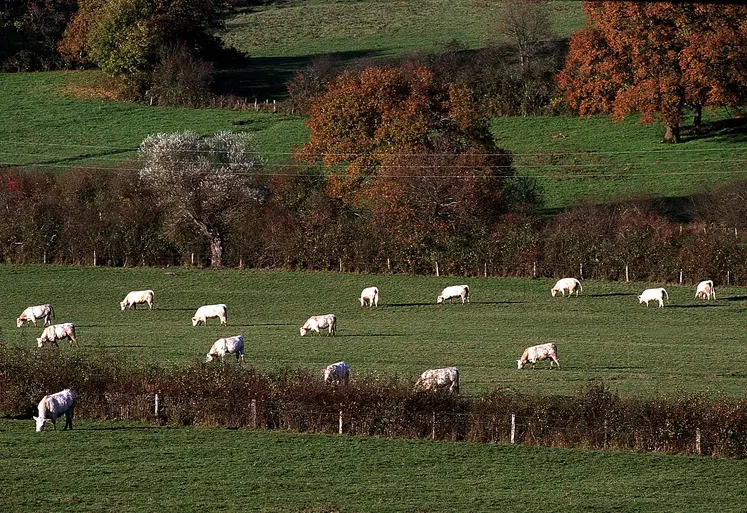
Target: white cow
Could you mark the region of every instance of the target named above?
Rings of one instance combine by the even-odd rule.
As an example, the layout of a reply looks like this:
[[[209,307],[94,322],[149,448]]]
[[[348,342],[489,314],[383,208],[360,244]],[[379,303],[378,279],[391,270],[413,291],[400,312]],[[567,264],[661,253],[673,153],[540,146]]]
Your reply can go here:
[[[300,334],[303,338],[309,331],[320,333],[320,329],[328,329],[328,336],[334,336],[336,329],[336,316],[333,314],[324,314],[326,315],[311,316],[300,329]]]
[[[702,281],[697,285],[695,297],[710,300],[716,300],[715,288],[712,280],[706,280]]]
[[[577,279],[573,278],[563,278],[558,280],[551,290],[552,295],[554,298],[559,291],[565,297],[565,291],[568,291],[570,297],[575,290],[576,297],[582,289],[581,283]]]
[[[17,319],[17,327],[21,328],[24,323],[32,322],[36,328],[36,321],[40,319],[44,319],[44,326],[48,326],[54,318],[54,312],[51,304],[45,304],[43,305],[31,306],[25,309]]]
[[[559,369],[560,365],[557,354],[557,346],[553,343],[547,343],[526,348],[518,361],[518,369],[522,369],[527,363],[531,363],[533,370],[537,361],[541,361],[547,359],[551,359],[550,368],[552,369],[554,362]]]
[[[449,392],[459,393],[459,372],[457,367],[448,367],[444,368],[425,370],[415,384],[415,389],[431,390],[435,390],[439,388],[448,388]]]
[[[454,286],[451,286],[444,288],[440,295],[437,298],[437,304],[443,303],[447,298],[451,303],[453,298],[461,297],[463,305],[465,302],[470,302],[470,291],[468,285],[458,285]]]
[[[653,288],[644,290],[641,295],[638,296],[638,300],[639,304],[646,303],[646,306],[648,306],[649,301],[658,301],[660,309],[664,307],[664,298],[666,297],[668,303],[669,301],[667,291],[663,288]]]
[[[68,339],[71,346],[74,342],[77,347],[80,347],[75,336],[75,327],[73,323],[64,323],[49,326],[45,328],[40,338],[37,338],[38,347],[42,347],[46,343],[52,343],[58,348],[58,340]]]
[[[223,338],[218,339],[212,346],[209,352],[208,352],[206,361],[211,362],[214,358],[219,357],[223,358],[226,354],[235,354],[238,361],[244,362],[244,340],[242,335]]]
[[[130,309],[135,309],[137,304],[147,304],[150,310],[152,310],[154,295],[153,290],[143,290],[139,291],[132,291],[127,294],[123,301],[120,302],[121,310]]]
[[[349,365],[345,360],[328,365],[325,369],[321,369],[324,376],[324,382],[328,384],[339,385],[347,385],[349,382]]]
[[[53,427],[56,431],[56,422],[57,418],[64,414],[66,418],[65,426],[62,430],[69,429],[73,430],[72,421],[76,400],[74,392],[68,388],[54,394],[44,396],[38,405],[38,416],[33,417],[36,422],[36,431],[39,432],[43,431],[46,422],[51,422]]]
[[[213,305],[205,305],[198,308],[195,314],[192,318],[192,323],[194,327],[201,323],[206,325],[209,318],[219,318],[221,325],[227,325],[227,306],[224,304],[215,304]]]
[[[376,287],[367,287],[361,292],[360,301],[361,306],[370,306],[368,307],[378,306],[379,296],[379,289]]]

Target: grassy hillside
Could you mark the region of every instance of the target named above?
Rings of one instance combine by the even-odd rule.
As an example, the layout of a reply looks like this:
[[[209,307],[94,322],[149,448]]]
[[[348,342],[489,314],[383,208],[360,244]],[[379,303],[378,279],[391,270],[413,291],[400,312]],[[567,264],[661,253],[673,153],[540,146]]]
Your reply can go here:
[[[481,48],[489,44],[506,42],[495,32],[503,2],[487,0],[424,0],[416,2],[400,0],[329,1],[323,0],[312,0],[257,8],[237,15],[227,21],[227,32],[221,36],[228,44],[251,56],[260,58],[299,57],[304,59],[321,54],[335,54],[342,58],[366,57],[371,58],[397,57],[427,50],[441,50],[448,44],[458,42],[468,48]],[[552,27],[559,37],[565,37],[585,24],[581,2],[561,0],[548,2]]]
[[[743,163],[747,158],[747,120],[730,118],[726,110],[706,114],[706,127],[702,133],[685,133],[683,145],[661,146],[661,125],[639,125],[635,116],[613,125],[606,116],[584,119],[563,116],[494,119],[493,128],[498,145],[514,152],[517,170],[522,174],[536,177],[545,192],[545,207],[561,208],[584,202],[604,203],[649,195],[686,196],[745,175]],[[273,173],[286,161],[294,147],[305,143],[309,134],[303,119],[278,114],[205,109],[164,108],[113,102],[96,94],[101,76],[96,71],[0,75],[0,163],[58,169],[82,165],[107,166],[135,156],[137,146],[150,133],[192,130],[206,134],[226,130],[254,132],[257,149],[267,158],[266,172]],[[495,26],[499,2],[429,0],[425,2],[391,1],[336,2],[314,1],[260,8],[235,15],[228,23],[225,40],[251,56],[251,69],[239,71],[261,88],[279,90],[290,75],[319,53],[332,53],[344,61],[364,57],[382,58],[410,54],[418,50],[439,50],[455,39],[473,49],[495,41]],[[585,23],[579,1],[550,1],[553,23],[559,35],[566,36]]]
[[[447,443],[215,429],[172,429],[141,425],[80,422],[74,431],[34,433],[33,421],[0,421],[0,448],[4,463],[0,479],[4,509],[17,512],[67,511],[251,511],[430,512],[559,511],[627,511],[732,512],[743,511],[743,499],[747,492],[747,475],[744,462],[718,459],[555,449],[461,443]],[[552,483],[549,490],[538,491],[543,483]]]
[[[626,395],[690,392],[743,396],[746,376],[741,360],[733,356],[747,351],[747,344],[740,330],[745,310],[745,291],[735,288],[720,288],[717,302],[695,302],[692,287],[667,286],[672,304],[662,309],[637,304],[636,297],[647,283],[584,282],[584,293],[578,298],[551,297],[549,280],[471,278],[472,304],[435,304],[436,297],[444,286],[466,281],[462,278],[223,270],[175,269],[173,276],[162,269],[67,268],[48,266],[0,266],[0,282],[6,285],[0,311],[0,338],[12,346],[33,348],[42,328],[15,328],[15,318],[29,305],[51,302],[55,307],[57,322],[76,322],[80,344],[85,348],[103,346],[146,361],[200,362],[216,338],[240,334],[246,338],[246,362],[263,370],[297,366],[314,371],[342,358],[350,363],[353,374],[389,373],[414,380],[424,369],[456,364],[461,370],[463,393],[480,394],[501,386],[546,394],[575,393],[590,379],[604,380],[612,389]],[[557,343],[562,369],[550,371],[546,363],[519,372],[515,364],[525,346],[551,341]],[[331,312],[338,316],[339,336],[299,336],[299,328],[309,316]],[[208,326],[193,327],[190,320],[197,306],[214,303],[228,304],[228,327],[210,321]],[[118,304],[129,290],[155,289],[155,310],[121,311]],[[360,308],[357,300],[361,289],[372,284],[379,286],[383,300],[377,309]],[[59,351],[72,351],[65,343]]]

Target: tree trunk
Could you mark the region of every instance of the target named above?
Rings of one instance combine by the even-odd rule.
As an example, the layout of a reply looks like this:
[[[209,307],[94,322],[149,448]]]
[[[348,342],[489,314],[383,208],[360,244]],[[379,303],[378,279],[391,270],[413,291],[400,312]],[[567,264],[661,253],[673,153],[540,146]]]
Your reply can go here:
[[[220,235],[216,232],[210,234],[211,265],[211,267],[216,268],[220,268],[222,265],[222,245]]]
[[[696,105],[694,110],[695,110],[693,123],[693,127],[697,130],[701,130],[702,120],[702,106],[700,105]]]
[[[680,128],[678,124],[673,125],[667,124],[666,127],[666,131],[662,143],[672,144],[676,144],[680,142]]]

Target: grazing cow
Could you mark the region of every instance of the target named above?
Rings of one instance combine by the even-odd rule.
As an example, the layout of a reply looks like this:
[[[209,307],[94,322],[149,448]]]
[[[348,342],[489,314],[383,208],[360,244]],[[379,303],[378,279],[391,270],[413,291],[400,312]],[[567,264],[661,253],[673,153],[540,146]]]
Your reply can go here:
[[[553,343],[547,343],[526,348],[518,361],[518,369],[522,369],[526,363],[531,363],[534,370],[536,362],[547,359],[551,359],[550,366],[551,370],[554,362],[560,369],[560,364],[557,355],[557,346]]]
[[[56,431],[56,419],[64,413],[66,418],[65,426],[62,430],[69,429],[73,430],[72,421],[76,400],[74,392],[68,388],[54,394],[44,396],[38,405],[38,416],[32,417],[36,422],[36,431],[39,432],[43,431],[46,422],[51,422],[53,427]]]
[[[345,360],[328,365],[325,369],[321,369],[324,376],[324,382],[328,384],[337,385],[348,385],[349,379],[349,365]]]
[[[379,296],[379,291],[377,287],[367,287],[361,292],[360,301],[361,306],[370,306],[368,307],[378,306]]]
[[[219,318],[221,325],[227,325],[227,306],[224,304],[215,304],[213,305],[205,305],[198,308],[195,314],[192,318],[192,323],[194,327],[201,323],[206,325],[209,318]]]
[[[300,334],[303,338],[309,331],[320,333],[320,329],[328,329],[328,336],[334,336],[336,329],[336,316],[333,314],[324,314],[326,315],[311,316],[300,329]]]
[[[443,303],[447,298],[451,303],[453,298],[461,297],[463,305],[465,302],[470,302],[470,291],[468,285],[458,285],[456,286],[451,286],[444,288],[440,295],[437,298],[437,303],[439,304]]]
[[[577,298],[580,290],[582,293],[582,288],[581,284],[578,279],[572,278],[564,278],[559,280],[558,280],[551,290],[552,295],[554,298],[559,291],[565,297],[565,291],[568,291],[570,297],[575,290]]]
[[[75,327],[73,323],[64,323],[49,326],[45,328],[40,338],[37,338],[38,347],[42,347],[46,343],[52,343],[58,348],[58,341],[67,338],[71,346],[74,342],[77,347],[80,347],[75,336]]]
[[[695,297],[704,299],[709,300],[716,300],[715,288],[712,280],[706,280],[702,281],[697,285]]]
[[[459,393],[459,372],[457,367],[447,367],[445,368],[425,370],[415,384],[415,389],[430,390],[435,390],[441,388],[448,388],[449,392],[455,393]]]
[[[221,357],[221,360],[227,354],[235,354],[238,361],[244,362],[244,340],[242,335],[223,338],[218,339],[212,346],[209,352],[208,352],[206,361],[211,362],[216,357]]]
[[[658,301],[660,309],[664,307],[664,298],[666,297],[668,303],[669,301],[668,294],[664,288],[645,289],[638,297],[639,304],[646,303],[646,306],[648,306],[649,301]]]
[[[24,323],[32,322],[36,328],[36,321],[40,319],[44,319],[44,326],[48,326],[54,318],[54,312],[51,304],[45,304],[43,305],[31,306],[25,309],[17,319],[17,327],[21,328]]]
[[[144,290],[140,291],[132,291],[127,294],[123,301],[120,302],[121,310],[130,309],[135,309],[137,304],[147,304],[150,310],[152,310],[154,295],[153,290]]]

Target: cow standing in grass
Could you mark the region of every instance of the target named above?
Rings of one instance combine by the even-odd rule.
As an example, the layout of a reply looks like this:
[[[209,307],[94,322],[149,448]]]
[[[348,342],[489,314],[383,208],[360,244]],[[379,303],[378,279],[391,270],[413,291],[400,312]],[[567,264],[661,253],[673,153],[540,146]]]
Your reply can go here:
[[[31,306],[25,309],[17,319],[17,327],[20,328],[26,323],[32,322],[36,328],[36,321],[40,319],[44,319],[44,327],[48,326],[54,318],[54,312],[51,304],[45,304],[43,305]]]
[[[715,288],[712,280],[706,280],[702,281],[697,285],[695,297],[708,300],[716,300]]]
[[[64,414],[66,418],[64,429],[73,429],[72,421],[76,399],[74,392],[68,388],[54,394],[44,396],[38,405],[38,416],[33,417],[36,423],[36,431],[39,432],[43,431],[46,422],[51,422],[53,427],[56,431],[56,422],[57,418]]]
[[[328,329],[328,336],[334,336],[336,331],[336,316],[333,314],[324,314],[326,315],[311,316],[300,329],[300,333],[301,337],[305,336],[309,331],[318,333],[319,335],[321,329]]]
[[[52,343],[57,347],[59,347],[58,340],[68,339],[71,346],[74,343],[78,348],[79,345],[75,335],[75,327],[73,323],[64,323],[62,324],[58,324],[46,327],[41,336],[37,340],[38,347],[43,347],[44,344],[48,343]]]
[[[198,308],[195,314],[192,318],[192,322],[193,326],[197,326],[199,324],[207,325],[207,319],[212,318],[219,318],[221,325],[227,325],[227,306],[224,304],[215,304],[213,305],[205,305]]]
[[[555,297],[557,293],[561,293],[564,297],[567,290],[569,298],[575,290],[577,298],[580,291],[582,292],[582,287],[580,281],[574,278],[564,278],[557,281],[555,285],[552,287],[551,292],[552,296]]]
[[[128,293],[124,300],[119,303],[122,311],[129,309],[135,309],[137,304],[147,304],[150,310],[152,310],[154,298],[154,290],[143,290],[139,291],[132,291]]]
[[[324,369],[322,371],[324,377],[324,381],[326,384],[339,385],[348,385],[349,381],[349,364],[343,360],[329,365]]]
[[[669,302],[667,291],[663,288],[653,288],[644,290],[638,297],[639,305],[645,302],[647,307],[650,301],[658,301],[660,309],[664,307],[664,297]]]
[[[361,292],[360,301],[361,306],[367,306],[371,307],[378,306],[379,296],[379,289],[376,287],[367,287]]]
[[[550,359],[550,368],[552,369],[554,362],[559,369],[560,366],[557,354],[557,347],[553,342],[529,347],[525,349],[521,357],[518,361],[518,369],[522,369],[527,363],[531,363],[533,370],[537,361],[541,361],[546,359]]]
[[[466,302],[470,303],[470,290],[468,285],[457,285],[455,286],[450,286],[443,289],[441,293],[437,298],[437,303],[439,304],[443,303],[447,298],[451,303],[454,298],[460,297],[463,304]]]
[[[244,341],[243,336],[239,335],[237,336],[222,338],[218,339],[212,346],[207,355],[206,361],[211,362],[214,358],[219,357],[222,359],[227,354],[235,354],[237,361],[244,362]]]
[[[455,393],[459,393],[460,389],[458,368],[454,367],[447,367],[438,369],[430,369],[423,372],[415,385],[415,390],[434,390],[445,388],[450,392]]]

